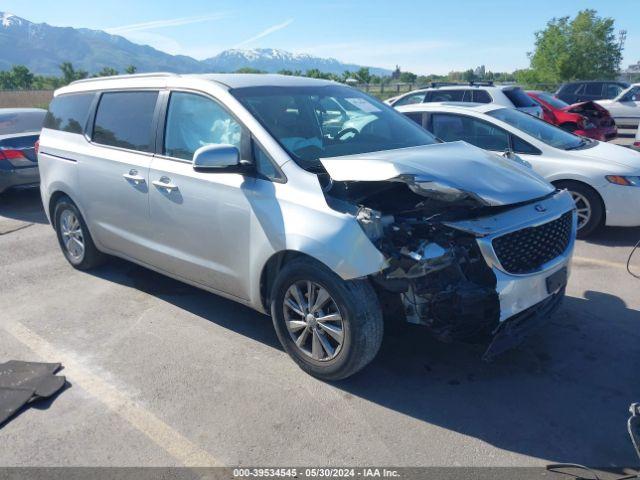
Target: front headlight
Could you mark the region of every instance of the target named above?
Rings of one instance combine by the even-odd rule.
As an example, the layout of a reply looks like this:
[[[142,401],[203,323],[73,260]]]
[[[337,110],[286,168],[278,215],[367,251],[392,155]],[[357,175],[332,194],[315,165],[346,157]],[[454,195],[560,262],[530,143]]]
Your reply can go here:
[[[606,175],[606,180],[613,184],[625,186],[633,186],[640,187],[640,176],[630,176],[610,175]]]

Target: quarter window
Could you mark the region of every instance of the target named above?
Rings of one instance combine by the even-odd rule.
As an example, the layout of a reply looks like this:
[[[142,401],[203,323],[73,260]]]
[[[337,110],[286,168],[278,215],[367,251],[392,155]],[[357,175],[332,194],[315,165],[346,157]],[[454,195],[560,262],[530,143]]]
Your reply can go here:
[[[195,151],[202,146],[213,144],[226,144],[235,146],[240,150],[242,128],[234,118],[216,102],[200,95],[181,92],[172,92],[170,98],[165,129],[164,144],[164,155],[187,160],[191,160]]]
[[[518,154],[523,154],[540,155],[541,151],[527,142],[518,137],[519,136],[511,135],[512,141],[513,151]]]
[[[507,132],[486,122],[470,117],[452,114],[443,114],[439,113],[433,115],[433,134],[446,142],[449,142],[461,140],[484,149],[496,151],[505,151],[509,149],[509,136]]]
[[[93,93],[86,94],[71,94],[58,96],[53,99],[45,116],[42,127],[57,130],[73,133],[83,133],[91,105],[95,96]]]
[[[148,91],[140,91],[136,92],[111,92],[102,94],[98,107],[95,120],[93,135],[93,141],[100,144],[140,151],[150,152],[152,143],[154,137],[152,129],[153,119],[158,92]]]
[[[405,105],[422,103],[425,99],[425,92],[421,92],[414,94],[408,95],[397,100],[393,105],[395,107]]]
[[[404,112],[405,116],[412,120],[416,123],[421,126],[423,126],[423,114],[419,112]]]

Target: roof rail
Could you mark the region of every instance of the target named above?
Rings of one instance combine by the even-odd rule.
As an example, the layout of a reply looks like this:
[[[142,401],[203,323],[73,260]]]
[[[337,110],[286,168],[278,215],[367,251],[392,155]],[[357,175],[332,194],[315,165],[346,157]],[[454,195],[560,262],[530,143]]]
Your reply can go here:
[[[488,81],[470,81],[469,84],[471,86],[493,86],[494,84],[495,83],[491,80],[486,80]]]
[[[96,77],[92,77],[76,80],[70,83],[70,85],[87,82],[102,80],[112,80],[119,79],[138,78],[169,77],[178,76],[178,74],[169,72],[148,72],[150,73],[131,74],[108,76]]]
[[[431,88],[434,88],[446,86],[452,86],[461,85],[460,83],[454,82],[441,81],[439,82],[435,81],[437,82],[430,82]]]

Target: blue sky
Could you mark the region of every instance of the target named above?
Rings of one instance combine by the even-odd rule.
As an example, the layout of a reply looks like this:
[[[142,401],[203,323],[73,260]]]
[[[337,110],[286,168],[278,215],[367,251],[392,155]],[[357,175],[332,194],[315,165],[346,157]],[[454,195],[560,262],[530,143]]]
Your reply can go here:
[[[617,29],[626,29],[628,33],[623,66],[640,61],[640,17],[637,0],[584,1],[574,0],[539,0],[527,3],[507,0],[455,1],[331,0],[317,1],[285,0],[256,1],[174,0],[112,0],[88,3],[84,0],[0,0],[0,9],[35,22],[46,22],[52,25],[102,29],[174,54],[183,54],[202,59],[229,48],[255,48],[270,47],[334,58],[347,62],[390,68],[399,63],[402,69],[422,73],[443,73],[483,65],[492,71],[507,71],[528,66],[527,52],[532,50],[535,31],[541,29],[550,18],[571,15],[584,8],[594,8],[603,16],[614,17]]]

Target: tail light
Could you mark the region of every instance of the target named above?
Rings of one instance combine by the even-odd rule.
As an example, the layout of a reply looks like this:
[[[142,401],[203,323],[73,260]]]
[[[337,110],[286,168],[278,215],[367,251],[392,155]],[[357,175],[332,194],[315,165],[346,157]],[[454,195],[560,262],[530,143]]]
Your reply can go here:
[[[637,141],[633,143],[634,147],[640,148],[640,141]]]
[[[23,152],[21,150],[13,149],[4,149],[0,148],[0,161],[3,160],[21,159],[25,159]]]
[[[34,148],[34,149],[36,157],[37,157],[39,150],[39,139],[35,141]]]

